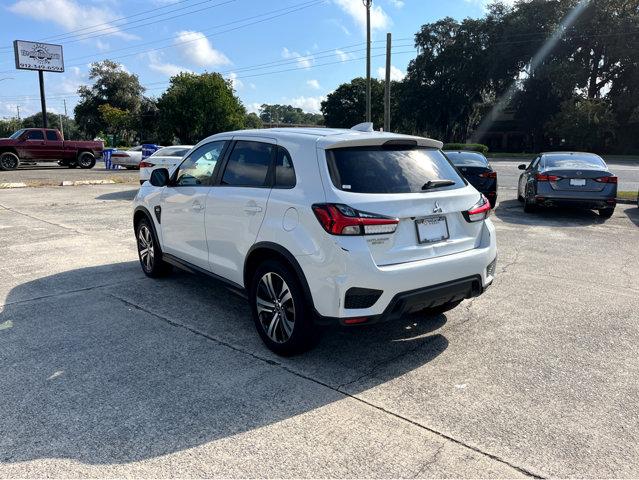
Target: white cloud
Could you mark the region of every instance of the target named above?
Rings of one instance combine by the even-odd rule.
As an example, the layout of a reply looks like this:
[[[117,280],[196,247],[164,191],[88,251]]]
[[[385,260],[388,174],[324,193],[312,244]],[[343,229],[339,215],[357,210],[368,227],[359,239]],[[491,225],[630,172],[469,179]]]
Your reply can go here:
[[[310,87],[314,89],[319,89],[321,88],[319,83],[318,80],[314,79],[309,79],[311,80],[307,80],[306,84]]]
[[[108,42],[104,42],[99,39],[96,40],[96,48],[102,52],[106,51],[110,49],[110,45]]]
[[[167,76],[168,77],[172,77],[177,75],[182,72],[191,72],[190,70],[184,67],[170,63],[162,62],[163,54],[156,51],[148,52],[149,66],[150,69],[157,72]]]
[[[58,94],[76,94],[81,85],[89,83],[88,80],[87,75],[83,73],[80,68],[76,66],[68,67],[65,73],[56,77],[56,81],[50,84],[51,93]]]
[[[405,4],[406,3],[402,0],[388,0],[389,3],[396,8],[402,8]]]
[[[232,86],[235,90],[239,90],[243,88],[244,84],[241,80],[237,78],[237,73],[233,72],[230,73],[224,76],[231,81]]]
[[[311,97],[300,96],[295,98],[289,99],[284,99],[284,104],[289,104],[295,107],[301,108],[303,111],[313,113],[320,113],[321,102],[326,98],[325,96]]]
[[[352,54],[345,52],[339,49],[336,49],[335,52],[336,56],[340,59],[339,60],[343,62],[348,60],[352,58]]]
[[[81,37],[93,34],[118,36],[125,39],[138,39],[136,35],[120,31],[118,27],[108,23],[121,17],[104,5],[97,6],[84,3],[80,4],[73,0],[19,0],[7,8],[14,13],[30,17],[37,20],[56,23],[68,31],[80,29],[85,29],[77,36]]]
[[[252,103],[246,106],[247,112],[250,113],[255,113],[259,115],[260,107],[261,107],[261,103],[255,102]]]
[[[366,27],[366,9],[361,0],[333,0],[346,14],[350,16],[355,23],[364,31]],[[389,28],[392,23],[391,19],[380,5],[372,5],[370,14],[371,24],[371,30],[384,30]]]
[[[390,72],[390,77],[392,81],[401,81],[405,77],[405,73],[395,66],[391,65]],[[385,67],[379,67],[377,70],[377,75],[378,79],[385,80],[386,71]]]
[[[203,33],[195,31],[181,31],[176,34],[175,44],[183,57],[188,61],[199,67],[204,67],[208,66],[212,67],[232,64],[228,57],[218,50],[215,49],[209,40]]]
[[[290,51],[288,48],[284,47],[282,51],[282,57],[286,59],[296,59],[298,65],[302,68],[309,68],[313,65],[314,57],[308,51],[306,55],[302,55],[299,53],[294,51]]]

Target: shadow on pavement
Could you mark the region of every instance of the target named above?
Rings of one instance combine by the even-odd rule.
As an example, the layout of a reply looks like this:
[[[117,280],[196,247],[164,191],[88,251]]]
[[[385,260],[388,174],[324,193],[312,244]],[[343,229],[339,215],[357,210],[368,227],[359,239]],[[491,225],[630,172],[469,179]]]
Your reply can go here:
[[[304,355],[287,359],[274,356],[260,343],[245,300],[230,294],[225,287],[202,277],[180,273],[161,280],[146,279],[136,268],[137,261],[69,271],[17,286],[9,293],[0,312],[0,390],[3,404],[0,408],[0,462],[18,462],[41,458],[68,458],[91,464],[125,463],[160,456],[276,423],[344,399],[338,388],[348,385],[351,394],[359,378],[367,377],[367,389],[408,373],[437,357],[449,346],[446,337],[434,332],[446,323],[446,317],[407,317],[400,321],[366,328],[327,330],[318,348]]]
[[[96,200],[121,200],[132,201],[136,195],[139,189],[134,189],[122,191],[112,192],[100,195],[96,197]]]
[[[624,212],[626,215],[635,225],[639,227],[639,208],[626,205],[622,205],[617,207],[617,208],[622,207],[624,207]]]
[[[523,210],[523,204],[517,199],[500,201],[493,213],[501,220],[507,223],[526,225],[546,225],[556,227],[571,227],[606,223],[606,219],[600,217],[596,211],[592,210],[572,208],[541,208],[533,213],[525,213]]]

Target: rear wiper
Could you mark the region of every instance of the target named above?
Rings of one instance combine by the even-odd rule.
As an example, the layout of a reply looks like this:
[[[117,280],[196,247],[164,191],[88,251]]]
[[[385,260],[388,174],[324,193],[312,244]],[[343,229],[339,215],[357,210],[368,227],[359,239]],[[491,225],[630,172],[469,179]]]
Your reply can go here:
[[[455,185],[455,182],[451,180],[430,180],[424,184],[421,189],[423,191],[448,186]]]

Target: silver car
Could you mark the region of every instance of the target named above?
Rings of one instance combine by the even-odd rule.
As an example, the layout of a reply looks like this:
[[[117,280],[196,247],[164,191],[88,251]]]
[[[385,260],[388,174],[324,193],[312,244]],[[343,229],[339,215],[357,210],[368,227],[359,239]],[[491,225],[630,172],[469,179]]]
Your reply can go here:
[[[591,153],[573,152],[550,152],[540,154],[527,167],[524,163],[517,168],[524,171],[519,178],[518,191],[518,199],[524,203],[524,211],[528,213],[535,211],[538,207],[567,206],[598,210],[600,217],[611,218],[616,205],[617,187],[617,177],[612,174],[603,159],[597,155]]]

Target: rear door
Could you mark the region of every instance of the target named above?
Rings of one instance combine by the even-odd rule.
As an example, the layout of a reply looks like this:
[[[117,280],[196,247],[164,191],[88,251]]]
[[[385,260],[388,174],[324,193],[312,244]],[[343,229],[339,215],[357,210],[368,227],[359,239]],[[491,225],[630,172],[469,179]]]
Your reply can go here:
[[[217,169],[226,145],[226,141],[214,141],[201,146],[190,154],[181,164],[173,175],[170,185],[165,188],[162,197],[161,223],[164,251],[192,264],[204,269],[209,270],[208,250],[205,227],[205,219],[206,199],[211,187],[211,181]]]
[[[383,266],[439,257],[472,249],[479,245],[483,222],[468,223],[462,215],[480,200],[480,195],[474,188],[468,187],[440,150],[432,148],[387,148],[381,147],[336,148],[326,151],[326,159],[332,184],[327,187],[327,201],[331,203],[342,203],[361,211],[398,218],[400,222],[394,234],[368,235],[366,239],[373,258],[377,265]],[[428,186],[449,180],[452,185],[433,188]]]
[[[243,271],[246,254],[255,241],[264,217],[271,188],[270,173],[276,152],[276,140],[260,137],[247,137],[235,136],[229,150],[225,164],[219,175],[219,179],[209,192],[206,205],[206,231],[209,249],[210,268],[213,272],[238,284],[243,284]]]

